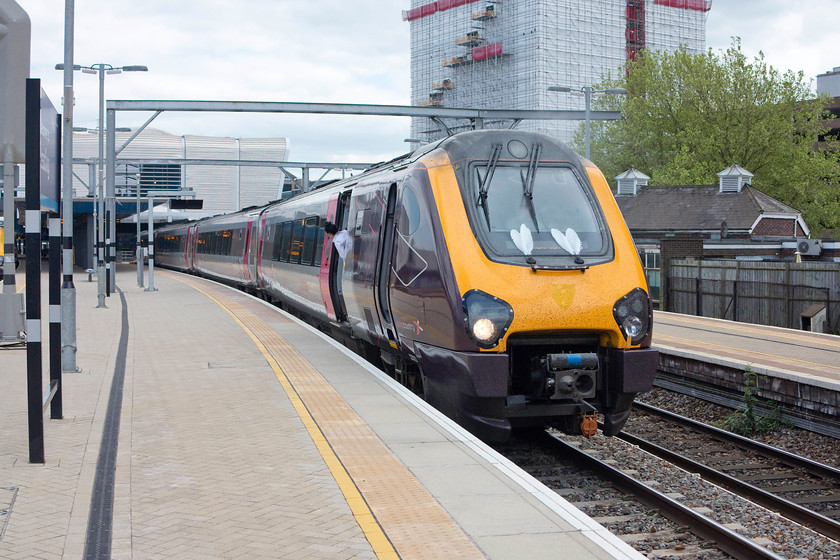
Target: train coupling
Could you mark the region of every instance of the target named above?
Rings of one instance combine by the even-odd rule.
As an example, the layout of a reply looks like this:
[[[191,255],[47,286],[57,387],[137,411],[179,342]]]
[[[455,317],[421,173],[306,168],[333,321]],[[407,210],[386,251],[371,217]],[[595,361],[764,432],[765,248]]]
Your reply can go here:
[[[597,353],[559,353],[546,355],[543,363],[548,374],[545,378],[546,388],[551,400],[570,399],[577,402],[596,397],[597,384],[596,380],[599,367],[599,359]]]

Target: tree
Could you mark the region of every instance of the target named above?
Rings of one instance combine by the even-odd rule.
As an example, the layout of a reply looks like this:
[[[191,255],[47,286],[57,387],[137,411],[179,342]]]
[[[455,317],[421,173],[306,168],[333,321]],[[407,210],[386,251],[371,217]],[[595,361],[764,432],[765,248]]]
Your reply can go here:
[[[622,110],[623,118],[618,121],[592,123],[591,157],[609,179],[633,166],[650,176],[652,185],[712,184],[717,181],[716,173],[737,163],[754,174],[753,184],[758,189],[800,210],[814,233],[840,226],[840,154],[836,138],[816,150],[817,135],[825,131],[827,97],[814,98],[800,71],[781,74],[765,62],[762,53],[750,63],[741,50],[740,40],[735,38],[731,46],[719,56],[710,50],[699,55],[680,50],[673,53],[643,51],[637,59],[627,63],[624,77],[599,84],[597,89],[623,87],[630,92],[625,96],[605,96],[596,102],[599,109]],[[579,148],[583,143],[581,131],[574,141]]]

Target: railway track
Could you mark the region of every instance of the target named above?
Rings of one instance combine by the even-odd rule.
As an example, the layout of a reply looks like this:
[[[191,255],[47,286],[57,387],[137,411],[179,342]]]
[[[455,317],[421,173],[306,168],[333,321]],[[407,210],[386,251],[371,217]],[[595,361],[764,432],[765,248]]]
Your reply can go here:
[[[634,421],[618,437],[690,472],[699,474],[706,479],[790,519],[836,540],[840,539],[840,470],[810,460],[643,403],[634,403]]]
[[[743,392],[731,390],[712,384],[702,382],[696,379],[689,379],[679,375],[659,370],[653,386],[663,390],[688,396],[732,409],[737,409],[743,405]],[[825,417],[814,419],[812,414],[787,406],[780,412],[771,405],[775,403],[759,402],[755,405],[756,412],[763,415],[779,414],[782,419],[798,428],[840,440],[840,423],[837,419]]]
[[[779,559],[783,558],[763,546],[706,516],[703,512],[682,503],[675,494],[660,492],[652,485],[637,480],[637,473],[624,471],[611,464],[612,460],[598,458],[596,449],[585,450],[563,438],[544,432],[525,440],[517,440],[499,448],[500,452],[617,535],[650,558],[668,557],[695,558],[709,560],[723,558],[748,559]]]

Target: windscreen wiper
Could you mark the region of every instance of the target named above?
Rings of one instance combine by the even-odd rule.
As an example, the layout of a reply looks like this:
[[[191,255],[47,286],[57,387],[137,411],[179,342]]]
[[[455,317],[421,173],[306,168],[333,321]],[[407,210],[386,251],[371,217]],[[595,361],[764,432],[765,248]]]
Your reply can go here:
[[[537,168],[542,149],[542,144],[534,144],[531,151],[531,156],[527,170],[527,174],[523,177],[520,170],[520,176],[523,184],[524,194],[528,202],[529,210],[537,232],[541,231],[540,230],[535,209],[533,202],[533,191]]]
[[[479,186],[479,197],[477,201],[477,205],[482,207],[489,230],[491,227],[490,223],[489,210],[487,204],[488,193],[489,187],[496,169],[502,149],[502,143],[496,143],[493,147],[490,159],[487,166],[485,177],[482,182],[480,174],[478,174]]]

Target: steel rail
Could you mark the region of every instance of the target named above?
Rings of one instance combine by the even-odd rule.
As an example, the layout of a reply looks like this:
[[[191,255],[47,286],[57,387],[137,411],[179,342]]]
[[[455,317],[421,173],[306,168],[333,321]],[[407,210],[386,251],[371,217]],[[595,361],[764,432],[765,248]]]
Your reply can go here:
[[[703,478],[749,499],[790,519],[836,540],[840,540],[840,523],[828,517],[732,476],[651,442],[626,431],[622,431],[617,437],[688,471],[700,474]],[[764,444],[675,414],[643,403],[634,403],[635,408],[677,424],[747,449],[762,456],[786,465],[794,469],[802,470],[819,477],[832,479],[835,483],[840,481],[840,470]]]
[[[636,498],[650,507],[658,509],[665,517],[681,525],[687,526],[693,534],[714,543],[717,548],[738,559],[751,560],[782,560],[782,557],[725,527],[724,526],[642,483],[612,466],[605,463],[577,448],[546,432],[544,436],[551,445],[559,447],[563,455],[585,464],[599,475],[608,479],[619,488]]]

